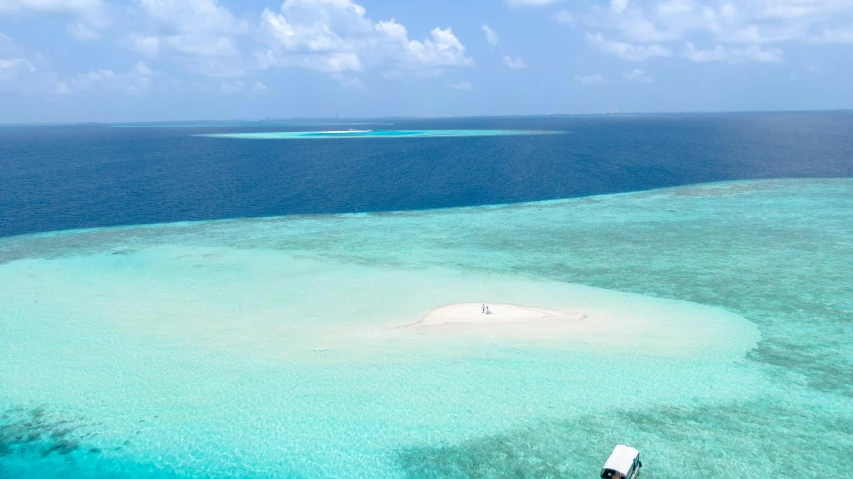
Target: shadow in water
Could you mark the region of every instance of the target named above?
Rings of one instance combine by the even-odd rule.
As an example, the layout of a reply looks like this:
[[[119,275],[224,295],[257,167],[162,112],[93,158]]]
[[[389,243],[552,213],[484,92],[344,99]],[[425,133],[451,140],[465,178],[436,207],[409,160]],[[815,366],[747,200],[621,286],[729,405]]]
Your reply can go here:
[[[626,443],[639,448],[643,462],[642,478],[773,477],[814,477],[816,465],[831,464],[845,477],[853,477],[853,419],[839,417],[831,411],[752,402],[722,407],[666,408],[644,411],[582,416],[574,420],[548,422],[500,435],[475,439],[455,445],[440,447],[409,447],[398,451],[397,460],[406,478],[596,478],[615,444]],[[811,429],[803,431],[802,424],[813,424]]]
[[[87,425],[82,417],[58,417],[53,414],[47,414],[44,407],[38,407],[30,409],[14,407],[4,411],[0,417],[0,458],[11,455],[29,455],[41,457],[47,457],[54,454],[64,456],[77,452],[96,454],[102,452],[96,447],[87,448],[84,443],[96,436],[97,432],[84,432]]]

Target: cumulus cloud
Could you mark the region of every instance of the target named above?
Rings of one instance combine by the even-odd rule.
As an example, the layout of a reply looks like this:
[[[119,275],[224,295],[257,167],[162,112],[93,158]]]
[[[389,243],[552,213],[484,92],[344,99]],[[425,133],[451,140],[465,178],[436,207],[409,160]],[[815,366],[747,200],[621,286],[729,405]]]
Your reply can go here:
[[[363,83],[360,79],[339,73],[332,74],[332,78],[336,80],[339,84],[345,88],[352,89],[364,89],[365,87]]]
[[[227,95],[233,95],[245,92],[249,93],[260,94],[268,92],[269,88],[263,83],[257,80],[253,83],[251,85],[241,80],[226,80],[219,83],[218,88],[217,87],[218,92]]]
[[[249,34],[251,29],[250,22],[237,17],[217,0],[134,0],[143,21],[138,22],[139,28],[131,30],[120,43],[128,49],[150,57],[166,54],[174,54],[189,70],[202,75],[216,77],[229,77],[240,76],[245,73],[244,61],[238,45],[238,38]]]
[[[225,81],[220,84],[219,91],[224,94],[236,94],[242,92],[245,88],[245,83],[241,81],[237,80],[238,81]]]
[[[618,14],[623,13],[627,8],[630,0],[611,0],[611,9]]]
[[[103,0],[2,0],[0,3],[0,14],[8,14],[19,15],[31,13],[42,14],[70,14],[79,16],[88,20],[94,24],[102,24],[105,20],[104,14],[105,6]]]
[[[461,81],[450,85],[450,88],[460,90],[472,90],[473,88],[473,84],[467,81]]]
[[[645,74],[643,70],[636,69],[631,72],[623,74],[623,77],[630,82],[637,83],[649,83],[653,82],[653,78]]]
[[[853,43],[853,26],[845,28],[831,28],[823,29],[812,41],[823,43]]]
[[[508,68],[513,69],[524,69],[528,68],[525,62],[519,57],[514,58],[508,55],[503,55],[502,57],[503,61]]]
[[[32,63],[26,60],[19,58],[0,58],[0,81],[7,81],[17,79],[19,75],[23,71],[34,73],[36,70]]]
[[[599,74],[595,74],[591,75],[576,75],[573,80],[577,83],[585,85],[598,85],[608,83],[609,81],[608,79]]]
[[[223,34],[230,33],[244,33],[249,25],[243,20],[237,18],[225,7],[220,4],[218,0],[137,0],[139,5],[150,20],[156,21],[158,27],[182,33],[208,34],[213,33]]]
[[[729,58],[728,52],[721,45],[717,45],[712,49],[698,49],[692,42],[687,42],[685,45],[685,56],[690,60],[694,62],[702,62],[723,61]]]
[[[256,81],[252,88],[254,92],[260,93],[264,93],[270,90],[269,89],[264,83],[263,83],[259,81]]]
[[[376,22],[366,16],[366,9],[352,0],[287,0],[282,4],[280,13],[265,9],[261,16],[260,30],[269,48],[254,54],[262,69],[274,66],[298,67],[333,73],[362,70],[369,66],[388,66],[396,69],[415,68],[433,69],[469,65],[473,62],[465,53],[465,48],[449,28],[434,28],[424,40],[409,40],[407,28],[393,19]]]
[[[119,90],[132,95],[144,95],[150,91],[154,74],[145,62],[138,62],[129,72],[117,74],[111,69],[100,69],[77,75],[66,82],[59,82],[56,93],[70,93],[94,88]]]
[[[38,78],[43,72],[43,65],[39,60],[43,59],[43,56],[24,47],[16,43],[12,38],[0,33],[0,88],[5,88],[10,87],[15,88],[32,86],[32,82]]]
[[[742,48],[726,48],[719,44],[711,49],[700,49],[690,42],[685,43],[685,56],[690,60],[694,62],[705,62],[726,61],[734,63],[743,62],[748,62],[779,63],[784,61],[784,52],[777,48],[763,48],[759,45],[755,44]]]
[[[29,15],[64,15],[73,17],[77,20],[67,26],[68,33],[77,40],[88,41],[99,39],[101,35],[98,30],[109,25],[110,21],[108,13],[108,7],[103,0],[0,0],[0,15],[24,16]]]
[[[705,0],[653,0],[630,2],[626,0],[611,0],[611,9],[592,8],[585,17],[589,26],[609,30],[628,41],[643,42],[683,41],[692,35],[710,36],[719,42],[757,44],[785,41],[806,41],[820,37],[822,30],[849,26],[853,18],[853,2],[842,0]]]
[[[779,63],[784,61],[784,54],[782,50],[777,48],[773,48],[765,49],[758,45],[754,45],[754,44],[742,49],[731,49],[730,51],[734,58],[750,61],[769,63]]]
[[[99,40],[102,36],[99,32],[82,22],[75,22],[67,25],[67,30],[70,35],[79,41],[90,41]]]
[[[558,2],[562,0],[505,0],[506,4],[511,7],[529,7],[544,6],[553,4]]]
[[[86,12],[100,8],[104,5],[101,0],[4,0],[0,2],[0,13],[15,13],[28,11],[54,13],[55,12]]]
[[[500,40],[498,34],[491,28],[487,25],[483,24],[481,28],[485,36],[487,43],[494,46],[498,44]]]
[[[160,38],[156,36],[148,36],[136,35],[130,37],[128,40],[129,47],[133,50],[147,56],[155,56],[159,52],[160,42]]]
[[[151,32],[131,35],[128,42],[132,49],[147,55],[155,55],[164,50],[170,50],[189,56],[209,57],[234,56],[238,54],[234,37],[248,32],[249,26],[248,22],[237,18],[225,7],[219,4],[219,0],[137,0],[138,4],[151,26]]]
[[[748,62],[775,63],[784,62],[784,51],[771,45],[778,43],[853,43],[853,1],[845,0],[608,0],[605,5],[592,1],[589,7],[574,6],[577,11],[558,13],[555,18],[562,23],[577,24],[590,29],[587,38],[588,43],[603,52],[630,61],[640,61],[653,57],[671,57],[674,49],[684,44],[683,57],[695,62],[718,62],[741,63]],[[711,40],[713,47],[701,50],[695,46],[696,39]]]
[[[668,57],[673,54],[670,50],[658,44],[635,44],[607,39],[600,33],[595,34],[587,34],[586,38],[588,42],[600,50],[617,56],[625,60],[638,62],[653,57]]]
[[[554,18],[559,24],[564,25],[575,25],[576,22],[574,17],[569,11],[565,10],[559,10],[555,15],[554,13]]]

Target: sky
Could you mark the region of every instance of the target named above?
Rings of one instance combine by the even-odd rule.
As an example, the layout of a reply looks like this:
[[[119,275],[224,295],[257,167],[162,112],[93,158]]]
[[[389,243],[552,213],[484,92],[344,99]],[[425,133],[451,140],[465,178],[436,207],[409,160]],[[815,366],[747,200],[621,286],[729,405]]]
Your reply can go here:
[[[216,120],[310,117],[455,116],[638,112],[853,109],[853,0],[332,0],[0,0],[0,123]]]

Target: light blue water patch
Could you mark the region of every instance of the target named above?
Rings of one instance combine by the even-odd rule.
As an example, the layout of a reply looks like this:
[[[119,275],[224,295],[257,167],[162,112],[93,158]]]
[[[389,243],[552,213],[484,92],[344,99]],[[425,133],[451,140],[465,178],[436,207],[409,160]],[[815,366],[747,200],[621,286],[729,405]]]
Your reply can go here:
[[[525,130],[336,130],[334,131],[287,132],[228,133],[195,135],[199,136],[221,138],[274,140],[279,139],[326,139],[349,138],[410,138],[433,137],[466,137],[489,136],[532,135],[559,134],[565,132],[551,131]]]
[[[853,180],[797,180],[729,183],[551,202],[431,211],[251,219],[99,229],[0,239],[0,475],[7,477],[506,477],[594,477],[615,443],[640,447],[647,477],[817,477],[832,463],[836,476],[849,477],[853,471],[853,396],[848,375],[853,365],[853,276]],[[586,321],[568,324],[516,324],[507,328],[403,329],[433,307],[478,301],[585,311]]]
[[[347,121],[244,121],[222,122],[169,122],[137,123],[128,123],[110,124],[109,127],[122,128],[185,128],[230,127],[256,127],[260,126],[265,127],[285,126],[292,127],[320,127],[343,126],[388,126],[394,124],[387,122],[369,122]]]

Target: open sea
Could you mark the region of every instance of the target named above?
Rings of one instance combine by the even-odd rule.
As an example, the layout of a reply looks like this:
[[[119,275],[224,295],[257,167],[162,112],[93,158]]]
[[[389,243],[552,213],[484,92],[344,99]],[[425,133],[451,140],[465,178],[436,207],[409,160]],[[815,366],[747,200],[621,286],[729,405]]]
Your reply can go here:
[[[853,477],[853,112],[804,112],[280,122],[0,127],[0,478],[189,478],[205,477],[297,478],[595,478],[615,443],[630,444],[641,451],[643,478]],[[590,320],[565,334],[537,333],[536,326],[409,328],[434,307],[464,302],[505,303],[588,313]]]

